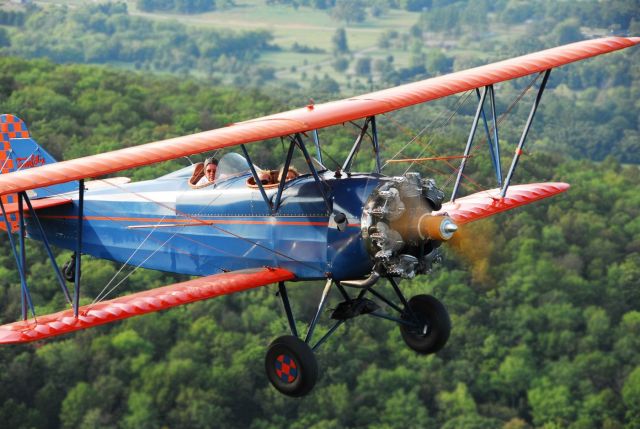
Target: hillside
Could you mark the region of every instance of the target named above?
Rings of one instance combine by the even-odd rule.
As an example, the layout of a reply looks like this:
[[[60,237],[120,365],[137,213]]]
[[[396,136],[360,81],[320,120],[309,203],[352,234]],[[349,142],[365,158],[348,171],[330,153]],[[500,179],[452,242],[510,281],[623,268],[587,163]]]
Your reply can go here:
[[[562,180],[573,184],[568,194],[478,223],[464,233],[466,239],[433,274],[400,284],[406,294],[432,293],[447,303],[453,322],[453,333],[446,348],[436,356],[420,357],[406,348],[394,324],[363,317],[343,328],[319,350],[322,375],[314,393],[298,401],[283,397],[267,384],[262,368],[265,345],[286,331],[286,323],[273,287],[199,303],[38,344],[0,348],[0,421],[3,427],[124,428],[186,427],[265,428],[340,428],[344,427],[473,429],[478,428],[637,428],[640,421],[640,200],[640,171],[636,165],[622,165],[611,157],[601,162],[571,160],[557,153],[534,150],[523,162],[518,181]],[[59,158],[69,158],[218,126],[290,107],[303,97],[294,92],[268,92],[216,86],[194,80],[79,65],[57,65],[48,61],[0,58],[0,111],[20,113],[38,141]],[[37,307],[43,312],[63,305],[40,245],[29,244],[29,280]],[[0,318],[7,323],[19,315],[19,283],[7,240],[0,240]],[[87,257],[83,280],[94,297],[120,267]],[[290,288],[300,321],[309,319],[321,284],[300,284]],[[138,269],[117,291],[124,293],[171,283],[176,278]],[[348,132],[340,129],[322,135],[331,156],[341,161],[346,155]],[[454,127],[433,134],[434,149],[459,148],[465,131]],[[387,126],[384,149],[390,154],[411,138]],[[446,105],[403,113],[394,119],[409,126]],[[178,167],[177,161],[130,172],[136,177],[152,177]],[[279,153],[256,145],[257,158],[266,165],[277,165]],[[545,116],[566,111],[550,96]],[[475,172],[489,171],[486,159],[478,158]],[[601,127],[585,127],[584,133],[596,133]],[[59,263],[69,257],[60,253]]]

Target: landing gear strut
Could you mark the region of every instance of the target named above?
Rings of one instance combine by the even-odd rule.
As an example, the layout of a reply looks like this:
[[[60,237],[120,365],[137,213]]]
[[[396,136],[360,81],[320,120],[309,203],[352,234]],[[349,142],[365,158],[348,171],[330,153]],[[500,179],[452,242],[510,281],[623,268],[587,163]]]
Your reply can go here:
[[[270,383],[280,392],[288,396],[299,397],[308,394],[314,387],[318,378],[318,365],[314,351],[330,337],[337,328],[348,320],[367,314],[398,323],[404,341],[412,349],[421,354],[430,354],[435,353],[444,347],[449,337],[451,326],[449,315],[443,304],[431,295],[418,295],[406,300],[394,278],[388,277],[389,282],[401,304],[397,305],[378,291],[373,289],[374,283],[362,289],[356,297],[351,297],[342,285],[329,279],[326,284],[315,315],[310,323],[304,340],[299,335],[288,297],[285,282],[279,282],[279,292],[292,334],[279,337],[270,344],[265,359],[265,370]],[[334,283],[344,301],[338,304],[330,316],[336,322],[315,344],[311,342],[315,328],[325,305],[330,289]],[[388,310],[392,310],[398,313],[398,317],[384,313],[376,302],[364,297],[368,293],[386,305]]]

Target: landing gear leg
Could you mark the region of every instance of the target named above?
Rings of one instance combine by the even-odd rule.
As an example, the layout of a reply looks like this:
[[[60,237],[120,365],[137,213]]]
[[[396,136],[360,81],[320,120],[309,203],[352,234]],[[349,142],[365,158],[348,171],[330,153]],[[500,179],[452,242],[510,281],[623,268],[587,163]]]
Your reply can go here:
[[[280,392],[291,397],[299,397],[308,394],[316,384],[318,377],[318,365],[314,352],[344,321],[337,321],[329,330],[316,344],[312,346],[312,339],[315,328],[326,303],[333,281],[328,279],[323,291],[317,310],[309,325],[304,341],[298,337],[298,331],[288,298],[285,282],[280,282],[278,293],[281,297],[292,335],[281,336],[273,341],[268,348],[265,358],[265,370],[270,383]]]

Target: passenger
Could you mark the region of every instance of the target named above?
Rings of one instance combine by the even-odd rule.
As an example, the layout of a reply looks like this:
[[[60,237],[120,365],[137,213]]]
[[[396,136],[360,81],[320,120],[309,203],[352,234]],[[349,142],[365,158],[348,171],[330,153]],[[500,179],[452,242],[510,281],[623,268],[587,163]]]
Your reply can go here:
[[[204,162],[204,176],[198,181],[197,186],[201,186],[210,184],[214,183],[218,164],[218,159],[214,157],[208,157]]]
[[[261,184],[266,185],[271,184],[271,175],[269,171],[259,171],[257,174]]]
[[[292,180],[298,177],[299,173],[295,167],[291,166],[288,170],[284,180],[287,181]],[[285,167],[281,168],[278,177],[281,182],[284,175],[284,168]]]

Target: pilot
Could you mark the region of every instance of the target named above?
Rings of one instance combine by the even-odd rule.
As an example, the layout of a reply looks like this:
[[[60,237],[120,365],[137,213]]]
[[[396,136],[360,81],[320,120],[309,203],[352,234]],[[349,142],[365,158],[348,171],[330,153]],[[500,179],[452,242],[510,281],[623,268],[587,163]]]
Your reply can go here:
[[[299,175],[299,173],[295,167],[291,166],[287,171],[287,173],[285,177],[285,181],[288,181],[297,178]],[[278,175],[280,181],[282,181],[282,179],[284,175],[284,167],[282,167]]]
[[[200,186],[209,184],[214,183],[218,164],[218,159],[214,157],[208,157],[204,162],[204,176],[198,181],[197,186]]]

